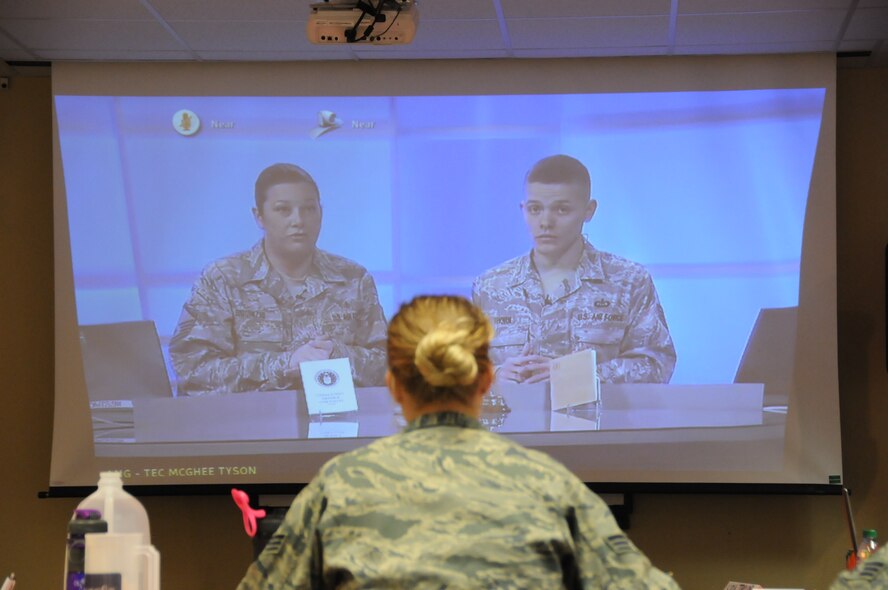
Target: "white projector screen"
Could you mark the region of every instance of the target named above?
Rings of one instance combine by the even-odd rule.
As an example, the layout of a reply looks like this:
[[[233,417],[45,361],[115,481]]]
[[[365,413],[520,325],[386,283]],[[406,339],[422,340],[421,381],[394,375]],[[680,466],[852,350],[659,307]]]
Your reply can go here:
[[[651,276],[675,350],[675,371],[662,383],[602,383],[602,406],[553,413],[546,386],[497,386],[483,421],[488,427],[554,456],[592,484],[747,484],[817,486],[841,482],[836,341],[835,185],[835,60],[829,55],[649,59],[217,64],[54,64],[56,358],[56,401],[50,488],[92,486],[99,470],[122,469],[128,485],[285,484],[307,482],[326,458],[395,431],[404,423],[377,382],[358,380],[358,412],[322,417],[307,414],[301,383],[239,381],[204,391],[192,389],[169,349],[193,285],[212,262],[251,250],[264,236],[253,217],[254,185],[261,170],[278,162],[297,164],[315,178],[323,207],[317,246],[367,269],[386,320],[415,294],[471,294],[476,277],[533,247],[521,209],[526,173],[536,161],[553,154],[569,154],[588,168],[598,208],[582,230],[593,248],[639,263]],[[228,301],[234,324],[255,319],[256,310]],[[357,302],[316,321],[326,326],[357,313]],[[567,317],[596,321],[595,309],[564,309]]]

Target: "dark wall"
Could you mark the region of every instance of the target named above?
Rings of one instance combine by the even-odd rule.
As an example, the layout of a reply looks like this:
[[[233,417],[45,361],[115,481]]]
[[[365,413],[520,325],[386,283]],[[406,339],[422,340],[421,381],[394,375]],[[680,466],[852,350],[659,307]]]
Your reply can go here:
[[[48,487],[53,405],[53,313],[51,79],[15,77],[8,90],[0,90],[0,258],[4,284],[0,291],[0,365],[2,369],[4,421],[0,429],[0,576],[15,570],[22,588],[57,588],[62,584],[65,526],[77,499],[37,500],[37,492]],[[845,482],[851,488],[858,526],[888,530],[888,373],[886,369],[884,253],[888,231],[888,69],[838,71],[837,167],[839,357]],[[766,586],[825,588],[839,570],[849,543],[838,497],[698,495],[637,495],[630,536],[661,568],[671,571],[685,589],[720,589],[730,580],[758,582]],[[234,587],[248,564],[252,552],[238,513],[227,496],[211,497],[155,497],[143,499],[151,520],[153,541],[161,552],[163,587],[215,590]]]

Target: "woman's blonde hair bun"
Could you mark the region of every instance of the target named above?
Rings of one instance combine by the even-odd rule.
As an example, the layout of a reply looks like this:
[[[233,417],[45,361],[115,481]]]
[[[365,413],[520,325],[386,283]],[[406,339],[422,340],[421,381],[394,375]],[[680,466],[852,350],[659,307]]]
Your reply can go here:
[[[416,347],[414,359],[415,365],[428,384],[437,387],[445,386],[468,385],[474,382],[478,374],[478,364],[474,354],[477,345],[473,340],[470,328],[455,325],[451,322],[443,322],[422,337]],[[467,322],[456,322],[463,325]]]
[[[402,306],[388,325],[387,358],[392,377],[421,405],[469,400],[475,394],[482,375],[490,370],[489,345],[494,330],[484,313],[464,297],[449,295],[418,296]]]

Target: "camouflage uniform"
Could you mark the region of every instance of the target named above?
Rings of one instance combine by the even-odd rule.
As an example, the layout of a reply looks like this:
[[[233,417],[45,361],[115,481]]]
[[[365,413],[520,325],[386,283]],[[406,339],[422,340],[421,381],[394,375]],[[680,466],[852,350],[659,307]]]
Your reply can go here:
[[[302,388],[298,375],[285,374],[292,351],[313,339],[328,339],[335,342],[331,358],[350,357],[357,386],[380,385],[384,383],[386,324],[373,279],[364,268],[344,258],[316,249],[312,269],[300,293],[293,294],[280,273],[270,266],[261,240],[251,250],[218,260],[205,269],[193,287],[191,297],[185,304],[170,345],[171,358],[179,379],[179,390],[192,395],[240,391]]]
[[[240,584],[238,590],[316,588],[462,588],[583,588],[642,589],[677,588],[676,582],[651,564],[619,529],[606,504],[560,464],[541,452],[526,449],[500,435],[483,430],[477,421],[460,413],[425,414],[408,425],[404,432],[334,458],[295,499],[285,519]]]
[[[841,572],[831,586],[829,590],[888,590],[888,545],[884,545],[857,566],[854,570]]]
[[[547,298],[544,293],[542,282],[529,254],[510,260],[475,279],[473,286],[473,301],[492,319],[497,333],[491,344],[491,358],[496,366],[520,354],[525,344],[530,343],[533,353],[553,358],[589,348],[596,349],[601,382],[668,382],[674,370],[676,355],[663,311],[650,275],[641,265],[599,250],[587,242],[575,275],[565,280],[556,293]]]

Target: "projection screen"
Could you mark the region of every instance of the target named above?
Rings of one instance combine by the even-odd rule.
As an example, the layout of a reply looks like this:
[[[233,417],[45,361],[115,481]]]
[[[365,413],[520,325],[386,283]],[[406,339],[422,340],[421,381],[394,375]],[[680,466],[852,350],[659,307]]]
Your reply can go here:
[[[623,261],[649,276],[674,353],[665,353],[673,368],[658,377],[601,378],[601,404],[554,411],[548,385],[496,385],[481,420],[487,427],[553,455],[589,483],[825,485],[841,482],[836,339],[835,184],[835,59],[831,55],[737,57],[200,64],[54,64],[56,383],[51,489],[93,485],[100,470],[122,469],[128,485],[279,484],[307,482],[326,458],[399,430],[405,424],[381,383],[380,330],[402,303],[419,294],[472,294],[481,275],[510,261],[527,259],[534,244],[524,213],[525,175],[537,160],[559,153],[574,157],[588,169],[597,209],[582,230],[591,252]],[[182,309],[206,299],[206,281],[222,266],[261,258],[266,230],[253,212],[255,184],[260,172],[276,163],[296,164],[313,177],[320,197],[317,248],[366,270],[366,277],[335,311],[305,302],[296,321],[234,297],[213,311],[214,335],[200,334]],[[311,336],[309,325],[337,333],[355,376],[358,411],[320,415],[308,411],[302,381],[271,378],[272,365],[233,359],[233,347],[267,328]],[[552,307],[570,326],[570,342],[628,321],[636,303],[601,297],[588,306]],[[510,346],[510,317],[492,310],[501,345]],[[620,339],[599,343],[593,336],[588,345],[605,361]],[[366,309],[377,301],[383,318],[370,337]],[[572,350],[555,337],[551,356]],[[276,331],[261,346],[275,346]]]

